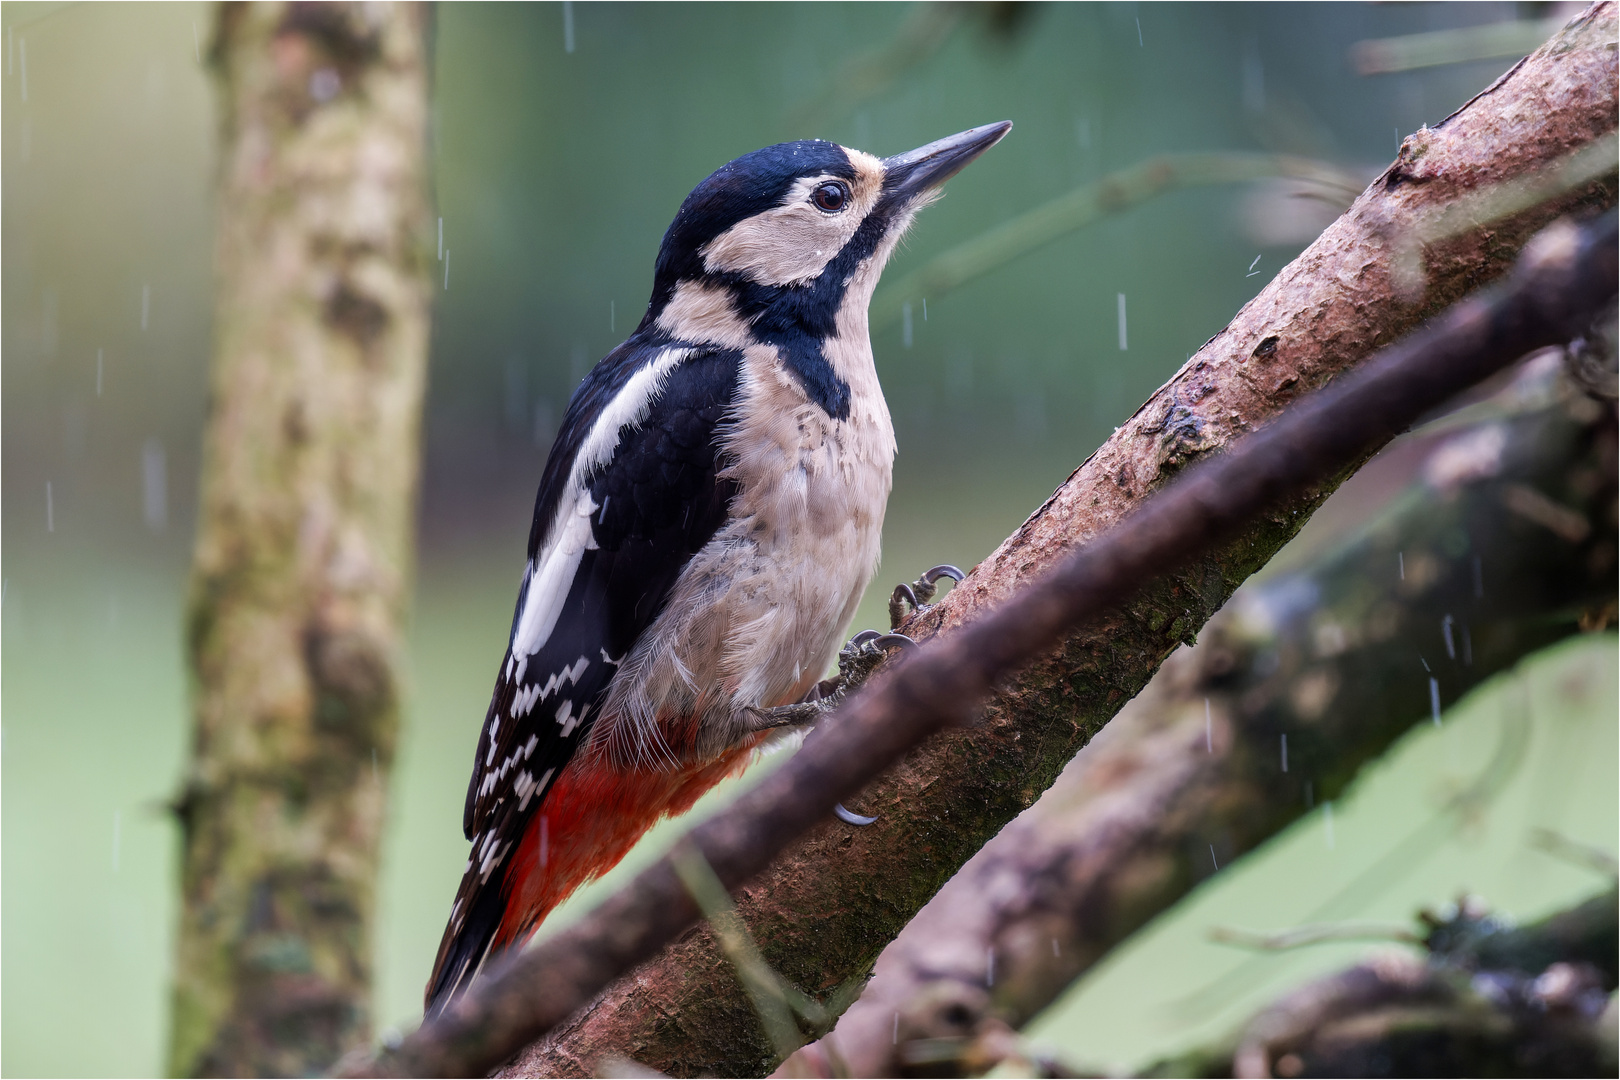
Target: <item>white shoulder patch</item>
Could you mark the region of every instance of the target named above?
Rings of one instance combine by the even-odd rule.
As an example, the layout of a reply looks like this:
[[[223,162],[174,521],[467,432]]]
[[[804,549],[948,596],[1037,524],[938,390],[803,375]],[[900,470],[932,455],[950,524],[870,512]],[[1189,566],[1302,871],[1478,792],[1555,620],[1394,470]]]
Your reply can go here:
[[[601,412],[577,452],[554,519],[543,546],[529,569],[530,578],[524,605],[510,648],[515,659],[532,655],[545,645],[556,625],[584,552],[596,547],[590,519],[598,508],[586,487],[586,480],[594,470],[610,461],[619,444],[621,429],[643,423],[670,372],[690,355],[691,349],[667,348],[629,378],[624,386]]]

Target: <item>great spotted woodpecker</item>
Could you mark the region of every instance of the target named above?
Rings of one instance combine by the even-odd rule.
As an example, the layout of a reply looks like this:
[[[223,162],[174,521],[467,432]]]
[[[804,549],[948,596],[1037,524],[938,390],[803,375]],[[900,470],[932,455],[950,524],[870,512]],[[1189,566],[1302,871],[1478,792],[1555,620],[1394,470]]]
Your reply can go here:
[[[739,771],[782,721],[771,714],[814,693],[875,571],[896,444],[869,343],[867,306],[882,269],[915,214],[947,179],[1007,134],[1002,121],[884,159],[819,140],[777,144],[738,158],[705,179],[682,204],[659,249],[651,301],[635,333],[598,363],[574,393],[541,479],[515,616],[474,760],[462,825],[472,847],[425,994],[429,1015],[445,1007],[491,957],[524,943],[548,913],[581,884],[608,871],[659,818],[683,812],[718,781]]]

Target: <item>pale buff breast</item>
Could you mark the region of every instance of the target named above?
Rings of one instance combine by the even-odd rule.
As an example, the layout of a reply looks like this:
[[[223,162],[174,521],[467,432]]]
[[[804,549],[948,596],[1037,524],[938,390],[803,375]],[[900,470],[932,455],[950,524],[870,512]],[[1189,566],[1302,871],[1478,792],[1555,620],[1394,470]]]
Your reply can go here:
[[[769,345],[747,347],[736,418],[727,434],[728,476],[739,484],[731,522],[692,560],[660,616],[623,663],[592,733],[592,747],[622,765],[686,761],[718,755],[748,735],[746,708],[794,701],[830,667],[876,565],[895,452],[892,424],[878,384],[862,318],[857,334],[827,342],[828,358],[851,389],[848,419],[834,420],[812,403]]]

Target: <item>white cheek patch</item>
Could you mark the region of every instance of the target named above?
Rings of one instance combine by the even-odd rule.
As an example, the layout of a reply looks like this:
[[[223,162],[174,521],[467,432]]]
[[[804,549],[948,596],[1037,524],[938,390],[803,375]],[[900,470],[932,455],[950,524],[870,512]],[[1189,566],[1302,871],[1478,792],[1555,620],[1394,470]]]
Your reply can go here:
[[[880,184],[860,172],[852,186],[850,202],[842,212],[826,214],[810,202],[811,191],[834,176],[803,177],[794,184],[780,205],[737,223],[702,248],[705,268],[711,272],[737,272],[765,285],[792,285],[816,278],[852,237],[875,202]]]
[[[555,627],[585,551],[597,548],[590,519],[598,508],[585,485],[592,472],[609,462],[618,446],[621,429],[643,423],[670,372],[690,355],[690,349],[665,349],[651,362],[636,372],[602,411],[578,450],[544,546],[530,566],[525,602],[514,633],[511,648],[514,659],[533,655],[546,643]]]

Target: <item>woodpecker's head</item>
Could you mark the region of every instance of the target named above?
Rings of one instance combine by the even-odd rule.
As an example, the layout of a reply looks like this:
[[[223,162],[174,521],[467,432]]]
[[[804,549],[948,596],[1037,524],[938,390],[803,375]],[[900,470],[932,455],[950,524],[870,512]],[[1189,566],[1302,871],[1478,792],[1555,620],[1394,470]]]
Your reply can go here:
[[[657,260],[653,294],[642,329],[653,327],[673,337],[741,346],[740,335],[777,344],[789,355],[811,342],[866,331],[866,307],[883,266],[917,211],[937,194],[939,186],[1005,135],[1012,125],[1004,121],[965,131],[887,159],[819,140],[777,144],[740,157],[709,176],[686,199],[666,233]]]

